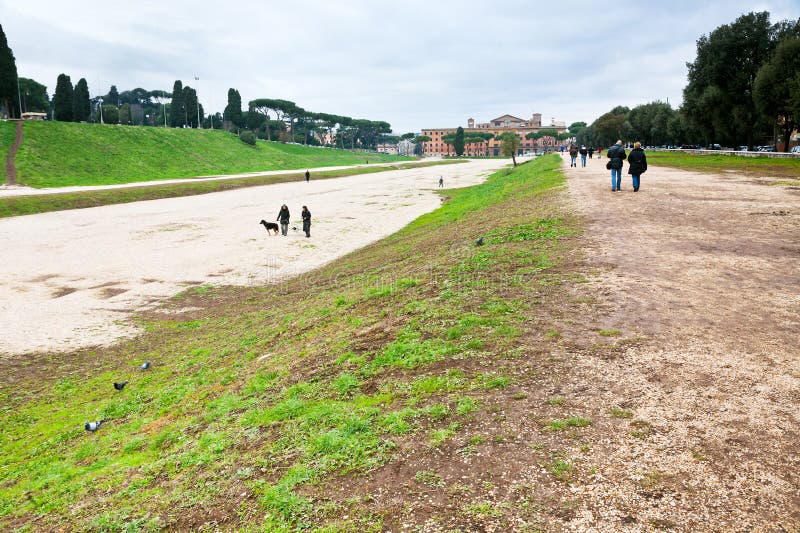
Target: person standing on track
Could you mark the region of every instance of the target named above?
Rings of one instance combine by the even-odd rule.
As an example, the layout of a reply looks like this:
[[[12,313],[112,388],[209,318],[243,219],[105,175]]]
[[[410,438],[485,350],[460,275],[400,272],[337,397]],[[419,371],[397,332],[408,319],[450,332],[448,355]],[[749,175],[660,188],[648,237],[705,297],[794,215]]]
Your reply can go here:
[[[281,208],[276,219],[279,221],[282,235],[286,236],[288,232],[288,228],[290,221],[290,213],[288,208],[285,203]]]
[[[307,238],[311,237],[310,236],[311,218],[311,214],[307,207],[308,206],[303,206],[302,209],[302,214],[301,212],[303,230],[305,233]]]
[[[618,140],[615,145],[608,149],[607,154],[609,161],[607,164],[607,168],[611,170],[612,192],[615,192],[621,190],[621,170],[623,165],[623,161],[628,157],[624,149],[622,141]]]

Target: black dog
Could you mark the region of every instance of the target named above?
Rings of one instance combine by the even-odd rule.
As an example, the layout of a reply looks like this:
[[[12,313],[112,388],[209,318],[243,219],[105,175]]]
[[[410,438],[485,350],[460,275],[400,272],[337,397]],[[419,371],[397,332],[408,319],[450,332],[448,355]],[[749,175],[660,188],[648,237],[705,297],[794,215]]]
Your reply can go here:
[[[275,231],[275,235],[277,236],[279,231],[279,227],[277,223],[269,222],[266,221],[262,219],[260,222],[265,228],[268,233],[268,234],[273,230]]]

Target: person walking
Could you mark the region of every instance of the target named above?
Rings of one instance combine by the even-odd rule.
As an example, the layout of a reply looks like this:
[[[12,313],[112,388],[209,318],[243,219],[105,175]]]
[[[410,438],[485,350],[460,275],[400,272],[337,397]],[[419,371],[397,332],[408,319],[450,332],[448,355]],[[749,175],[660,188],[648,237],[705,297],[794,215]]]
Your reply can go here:
[[[276,220],[279,220],[282,235],[286,236],[288,232],[288,228],[290,221],[290,213],[288,208],[286,204],[281,207]]]
[[[611,170],[612,192],[621,190],[621,170],[623,165],[622,161],[626,159],[627,155],[624,149],[622,141],[618,140],[615,145],[608,149],[607,154],[609,161],[607,164],[607,168]]]
[[[311,214],[307,207],[308,206],[303,206],[301,215],[302,219],[302,226],[307,238],[311,237],[310,236],[311,218]]]
[[[570,167],[575,167],[577,166],[576,161],[578,153],[578,149],[573,143],[571,146],[570,144],[569,154],[571,158],[571,162]]]
[[[442,176],[440,176],[438,183],[439,187],[442,188],[443,186],[444,181]]]
[[[598,155],[598,159],[601,159],[602,151],[602,147],[598,147],[597,149]]]
[[[581,158],[582,167],[586,167],[586,161],[588,152],[587,148],[583,145],[582,145],[579,151]]]
[[[628,173],[632,176],[633,191],[638,192],[640,185],[640,177],[647,169],[647,164],[646,155],[639,142],[635,142],[634,147],[628,157],[629,167]]]
[[[305,174],[305,178],[307,183],[310,182],[310,174],[309,170],[306,170]]]
[[[589,147],[588,149],[588,153],[589,159],[591,159],[593,158],[593,154],[595,150],[593,147]]]

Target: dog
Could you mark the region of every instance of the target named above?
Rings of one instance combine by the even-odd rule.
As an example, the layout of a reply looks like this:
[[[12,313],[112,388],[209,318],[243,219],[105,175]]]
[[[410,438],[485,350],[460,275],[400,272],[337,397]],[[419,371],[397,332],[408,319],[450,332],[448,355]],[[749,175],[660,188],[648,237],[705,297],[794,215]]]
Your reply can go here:
[[[272,222],[268,222],[262,219],[260,222],[265,228],[269,235],[270,231],[274,230],[275,232],[275,236],[277,236],[279,231],[279,227],[277,223]]]

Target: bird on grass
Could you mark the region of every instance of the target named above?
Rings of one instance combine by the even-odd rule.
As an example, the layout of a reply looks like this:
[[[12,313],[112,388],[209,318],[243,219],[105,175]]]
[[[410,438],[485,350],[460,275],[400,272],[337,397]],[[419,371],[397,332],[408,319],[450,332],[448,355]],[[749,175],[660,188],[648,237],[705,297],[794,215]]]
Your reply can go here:
[[[482,236],[478,238],[475,243],[478,246],[482,246],[484,243],[484,239]]]
[[[84,426],[85,430],[90,432],[94,432],[97,431],[106,420],[104,419],[100,419],[102,420],[91,422],[86,422]]]
[[[146,360],[140,367],[141,370],[147,370],[150,368],[151,364],[149,360]]]
[[[114,388],[118,391],[122,391],[127,384],[130,382],[126,380],[127,381],[118,382],[114,382],[113,384]]]

